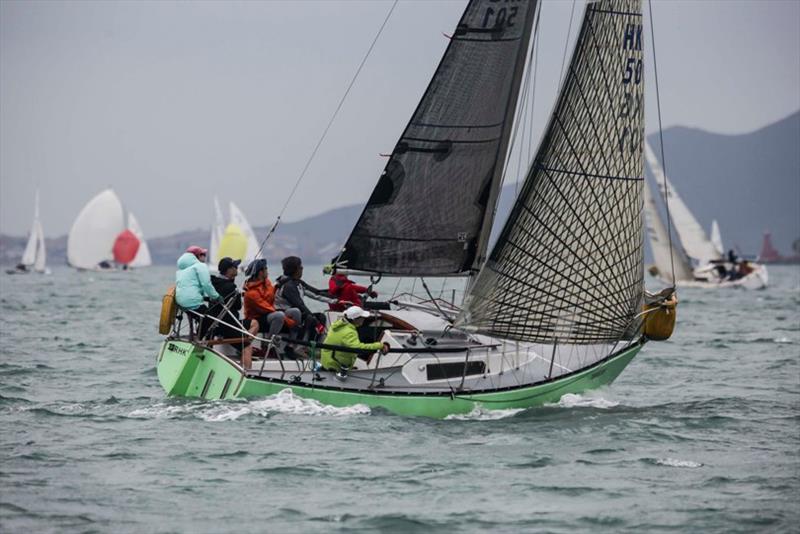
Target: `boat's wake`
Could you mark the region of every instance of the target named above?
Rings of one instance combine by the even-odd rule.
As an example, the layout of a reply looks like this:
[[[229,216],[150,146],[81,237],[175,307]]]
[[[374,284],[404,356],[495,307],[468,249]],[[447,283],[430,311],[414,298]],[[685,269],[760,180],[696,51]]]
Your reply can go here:
[[[605,409],[613,408],[619,405],[619,402],[607,399],[601,396],[599,391],[582,394],[573,394],[569,393],[562,396],[558,403],[550,404],[547,406],[555,406],[565,408],[587,407]]]
[[[128,416],[133,418],[154,419],[194,417],[205,421],[214,422],[237,420],[242,417],[252,415],[266,417],[278,414],[320,416],[337,417],[368,414],[372,412],[367,406],[360,404],[341,408],[323,404],[315,400],[307,399],[294,395],[290,389],[286,389],[272,396],[255,400],[237,401],[192,402],[177,405],[166,402],[160,402],[154,405],[132,411]]]
[[[685,468],[698,468],[704,465],[701,463],[688,460],[682,460],[671,458],[659,458],[657,459],[646,459],[645,461],[652,464],[657,465],[670,467]]]
[[[477,404],[469,413],[463,414],[452,414],[445,417],[445,420],[455,420],[464,421],[471,420],[480,421],[504,419],[504,418],[511,417],[523,411],[523,408],[513,409],[507,409],[491,410]]]

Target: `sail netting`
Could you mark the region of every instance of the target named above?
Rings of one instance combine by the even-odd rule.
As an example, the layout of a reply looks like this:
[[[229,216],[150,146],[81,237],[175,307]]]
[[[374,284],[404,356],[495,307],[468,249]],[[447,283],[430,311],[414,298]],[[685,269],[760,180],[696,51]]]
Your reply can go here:
[[[522,74],[526,60],[536,0],[473,0],[468,4],[439,65],[413,116],[395,147],[380,179],[336,262],[348,268],[379,273],[421,276],[457,274],[474,269],[479,249],[488,237],[491,216],[486,225],[487,210],[493,210],[502,177],[502,169]]]
[[[587,4],[583,22],[557,104],[538,151],[497,243],[471,288],[457,324],[497,337],[525,341],[567,343],[615,342],[636,329],[643,296],[642,163],[643,118],[642,20],[639,0],[604,0]]]

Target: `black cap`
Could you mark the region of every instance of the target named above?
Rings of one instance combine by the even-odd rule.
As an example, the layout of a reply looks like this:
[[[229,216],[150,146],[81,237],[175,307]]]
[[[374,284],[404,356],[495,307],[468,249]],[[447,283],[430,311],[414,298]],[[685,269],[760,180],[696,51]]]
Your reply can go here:
[[[229,257],[224,257],[219,261],[218,266],[218,272],[223,275],[229,268],[234,267],[238,268],[242,260],[234,260]]]
[[[245,274],[249,277],[254,277],[263,269],[267,268],[267,263],[266,259],[261,258],[253,260],[247,267]]]

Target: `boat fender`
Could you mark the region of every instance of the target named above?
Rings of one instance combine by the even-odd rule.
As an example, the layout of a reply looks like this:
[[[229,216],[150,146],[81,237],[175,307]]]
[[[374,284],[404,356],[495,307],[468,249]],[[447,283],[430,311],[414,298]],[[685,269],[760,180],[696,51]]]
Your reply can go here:
[[[644,334],[648,339],[656,341],[662,341],[668,339],[672,334],[674,330],[676,319],[677,297],[674,291],[667,297],[658,301],[645,304]]]
[[[177,304],[175,298],[175,286],[172,284],[162,298],[162,303],[159,326],[159,333],[163,335],[169,335],[177,313]]]

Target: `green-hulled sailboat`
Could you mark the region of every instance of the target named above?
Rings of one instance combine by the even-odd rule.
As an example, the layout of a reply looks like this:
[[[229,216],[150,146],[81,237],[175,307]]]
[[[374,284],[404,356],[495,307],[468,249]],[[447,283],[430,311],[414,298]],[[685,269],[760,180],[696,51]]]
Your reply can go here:
[[[437,299],[393,301],[375,313],[376,319],[361,331],[362,339],[389,342],[392,351],[359,362],[343,377],[319,368],[313,346],[308,360],[257,360],[250,371],[242,368],[228,345],[190,339],[176,323],[157,356],[158,377],[168,395],[220,399],[267,396],[288,388],[298,396],[337,406],[364,404],[402,414],[441,417],[483,409],[528,408],[612,383],[646,342],[643,324],[643,71],[641,0],[600,0],[587,3],[579,35],[552,116],[509,216],[491,250],[489,237],[511,142],[521,87],[533,60],[532,46],[539,10],[536,0],[473,0],[468,3],[435,74],[390,157],[374,191],[335,264],[342,270],[380,277],[468,277],[468,290],[460,306]]]

